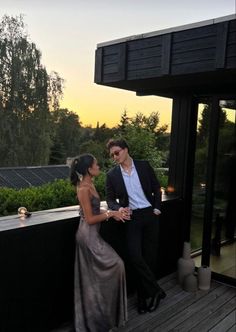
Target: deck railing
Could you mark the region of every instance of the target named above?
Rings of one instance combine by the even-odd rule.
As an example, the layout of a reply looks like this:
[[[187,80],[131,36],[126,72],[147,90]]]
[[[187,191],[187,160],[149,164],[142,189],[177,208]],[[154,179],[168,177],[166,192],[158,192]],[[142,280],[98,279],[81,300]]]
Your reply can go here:
[[[35,212],[29,217],[23,218],[16,215],[0,218],[0,327],[0,331],[8,332],[17,331],[47,331],[54,328],[67,321],[71,321],[73,316],[73,286],[75,243],[75,235],[79,222],[79,215],[78,206]],[[161,235],[159,241],[160,245],[158,278],[176,270],[176,261],[180,257],[182,249],[182,231],[181,227],[182,201],[176,197],[167,197],[162,203],[162,215],[160,221],[160,229]],[[123,231],[123,224],[112,221],[108,223],[102,223],[101,234],[115,249],[124,258],[122,235]]]

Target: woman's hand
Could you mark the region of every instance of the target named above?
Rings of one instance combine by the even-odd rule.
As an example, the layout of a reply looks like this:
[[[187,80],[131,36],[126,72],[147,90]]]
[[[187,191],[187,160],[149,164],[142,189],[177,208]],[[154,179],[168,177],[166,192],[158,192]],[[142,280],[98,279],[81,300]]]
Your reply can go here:
[[[108,210],[109,217],[111,217],[118,221],[122,221],[124,224],[126,220],[130,220],[130,216],[126,214],[123,214],[125,213],[121,210],[115,211]]]
[[[117,220],[118,221],[122,221],[124,223],[125,222],[125,218],[121,211],[112,211],[113,215],[113,218]]]

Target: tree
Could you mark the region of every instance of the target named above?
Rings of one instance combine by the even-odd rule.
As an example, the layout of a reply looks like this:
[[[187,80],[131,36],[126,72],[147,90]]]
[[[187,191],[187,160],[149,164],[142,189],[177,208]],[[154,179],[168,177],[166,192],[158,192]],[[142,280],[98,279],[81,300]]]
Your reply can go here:
[[[101,143],[105,145],[108,140],[115,134],[117,130],[114,128],[108,128],[105,123],[103,125],[99,126],[99,122],[98,121],[97,126],[94,132],[93,139],[94,140]]]
[[[126,127],[129,123],[129,119],[130,120],[127,114],[127,110],[125,108],[121,116],[120,123],[119,125],[118,123],[118,129],[121,133],[124,132],[124,131]]]
[[[79,116],[75,113],[66,109],[58,109],[52,113],[52,120],[53,124],[52,124],[54,131],[52,135],[53,143],[51,150],[50,159],[50,164],[64,164],[67,157],[72,157],[78,154],[81,142],[81,125],[79,120]]]
[[[162,127],[158,127],[159,123],[159,112],[153,112],[148,116],[146,116],[139,111],[134,117],[128,117],[127,111],[125,110],[121,118],[120,123],[123,125],[118,125],[117,131],[118,131],[117,135],[122,137],[126,139],[129,144],[131,153],[134,158],[139,159],[145,159],[149,160],[153,167],[156,168],[163,167],[168,157],[168,151],[166,151],[166,143],[163,151],[157,148],[159,138],[164,136],[166,130],[168,126],[164,124]]]
[[[195,161],[195,183],[205,183],[206,177],[206,172],[207,170],[206,165],[206,161],[208,156],[209,140],[210,118],[212,110],[211,104],[205,104],[201,114],[201,118],[199,120],[199,124],[197,134],[196,146]],[[220,115],[219,122],[219,136],[227,135],[228,132],[227,127],[228,126],[226,116],[226,111],[220,106],[219,113],[220,111],[219,117]],[[219,139],[218,146],[218,154],[220,150],[222,142]],[[228,145],[227,140],[223,144],[224,148]]]
[[[212,109],[211,104],[205,104],[202,112],[201,117],[199,120],[198,133],[197,132],[198,143],[201,147],[205,146],[207,141],[208,141],[209,131],[210,120],[210,116]],[[220,119],[219,128],[225,127],[224,126],[226,119],[226,113],[224,109],[222,108],[220,108]]]
[[[0,120],[1,124],[0,129],[0,158],[2,166],[42,165],[48,163],[51,144],[50,109],[54,109],[58,107],[58,101],[62,93],[62,81],[56,72],[50,76],[47,72],[45,67],[41,63],[41,53],[37,48],[35,44],[29,41],[25,28],[22,15],[14,17],[5,15],[0,23],[0,70],[1,74],[0,89]]]

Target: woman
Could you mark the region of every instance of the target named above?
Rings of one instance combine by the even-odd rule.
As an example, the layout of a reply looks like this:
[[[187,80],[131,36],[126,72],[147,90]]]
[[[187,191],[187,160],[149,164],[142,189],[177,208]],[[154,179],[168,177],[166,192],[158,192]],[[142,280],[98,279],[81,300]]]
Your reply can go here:
[[[126,287],[125,272],[123,262],[110,245],[103,240],[99,234],[100,223],[109,220],[112,216],[117,220],[124,221],[121,212],[117,211],[105,210],[100,210],[100,199],[93,182],[93,178],[99,175],[100,171],[96,159],[90,154],[83,154],[73,160],[71,168],[71,183],[76,186],[78,199],[80,204],[80,222],[76,237],[75,285],[75,326],[76,332],[90,331],[91,332],[106,332],[115,327],[123,326],[127,318],[127,310]]]

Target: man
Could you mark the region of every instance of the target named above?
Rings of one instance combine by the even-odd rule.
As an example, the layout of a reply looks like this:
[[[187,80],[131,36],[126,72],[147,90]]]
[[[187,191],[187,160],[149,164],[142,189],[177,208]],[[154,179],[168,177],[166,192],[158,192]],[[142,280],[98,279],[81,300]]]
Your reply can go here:
[[[126,248],[129,261],[132,268],[135,279],[138,298],[138,313],[152,312],[157,308],[160,302],[166,295],[164,291],[159,286],[155,278],[157,245],[158,241],[159,218],[161,198],[160,185],[156,177],[153,169],[147,161],[143,161],[133,160],[129,154],[129,148],[125,140],[119,139],[117,140],[109,140],[107,145],[110,155],[118,165],[109,171],[106,180],[106,185],[107,203],[109,208],[115,210],[121,210],[125,219],[130,218],[130,220],[125,222]]]

